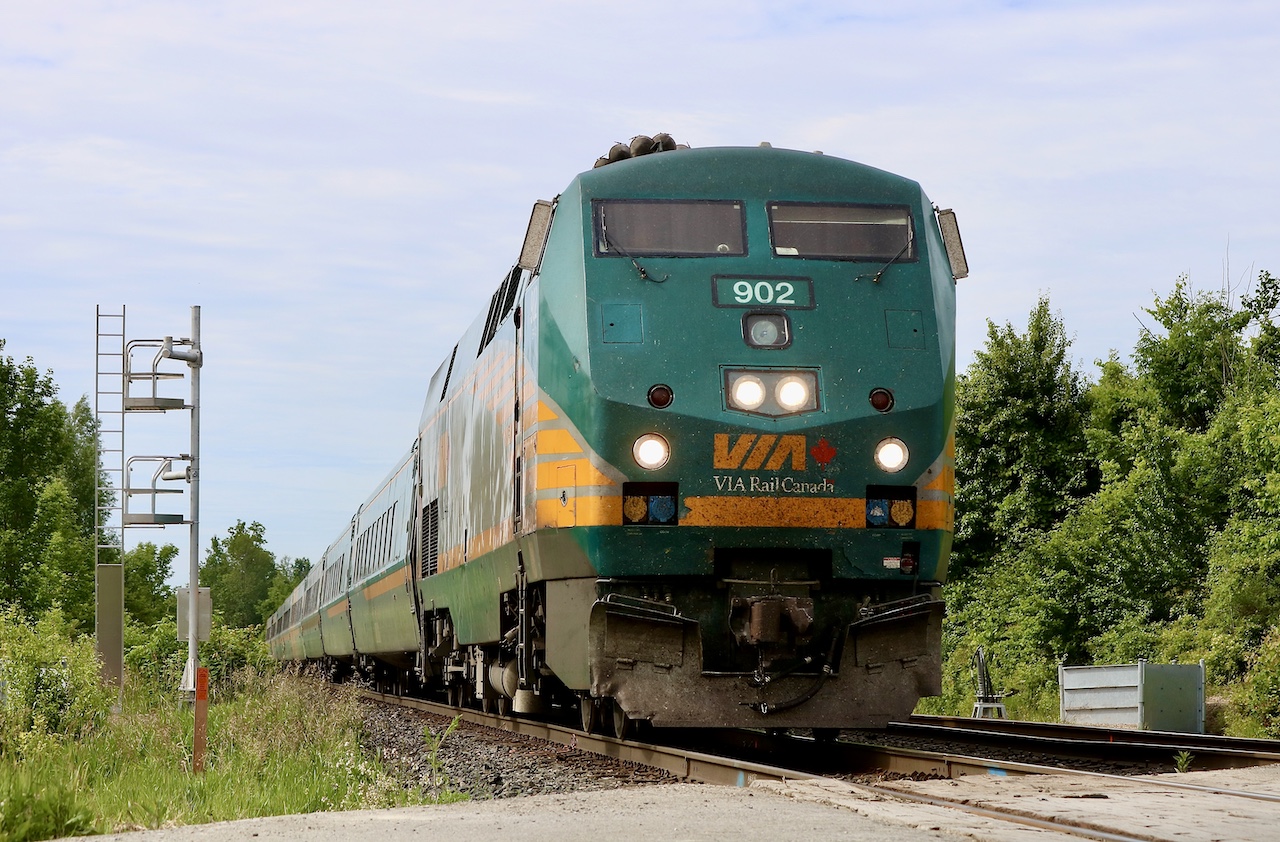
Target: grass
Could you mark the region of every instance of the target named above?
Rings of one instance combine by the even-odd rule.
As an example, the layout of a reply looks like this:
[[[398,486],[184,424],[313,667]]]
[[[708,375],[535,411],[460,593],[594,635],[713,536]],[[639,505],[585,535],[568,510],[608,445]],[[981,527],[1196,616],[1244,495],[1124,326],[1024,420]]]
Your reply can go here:
[[[113,832],[294,813],[399,806],[458,798],[448,787],[433,783],[434,794],[404,788],[360,748],[361,715],[353,688],[333,688],[304,676],[281,674],[263,676],[248,670],[240,672],[209,708],[206,771],[200,775],[190,773],[193,717],[190,707],[176,700],[170,691],[128,689],[121,712],[79,741],[49,738],[20,752],[0,754],[0,842],[21,842],[97,832]]]

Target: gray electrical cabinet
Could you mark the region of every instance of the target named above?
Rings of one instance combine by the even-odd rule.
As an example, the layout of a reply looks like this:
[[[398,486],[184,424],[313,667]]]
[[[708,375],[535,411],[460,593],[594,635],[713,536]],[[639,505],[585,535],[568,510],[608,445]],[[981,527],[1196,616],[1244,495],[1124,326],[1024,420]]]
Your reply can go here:
[[[200,587],[198,591],[198,641],[204,642],[210,639],[212,608],[211,591],[210,587]],[[176,588],[177,596],[177,641],[189,641],[189,607],[190,603],[189,588],[185,587]]]
[[[1158,664],[1140,661],[1135,664],[1096,666],[1059,667],[1060,717],[1063,723],[1188,733],[1204,733],[1205,708],[1204,701],[1204,664]]]

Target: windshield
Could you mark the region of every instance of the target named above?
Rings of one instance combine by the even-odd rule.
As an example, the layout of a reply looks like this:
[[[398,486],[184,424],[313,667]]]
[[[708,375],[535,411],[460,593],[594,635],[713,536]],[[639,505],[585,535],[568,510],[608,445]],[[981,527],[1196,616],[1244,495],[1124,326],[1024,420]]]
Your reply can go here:
[[[769,203],[769,214],[772,241],[775,255],[834,259],[873,260],[916,259],[909,208],[847,205]]]
[[[608,200],[595,202],[596,234],[596,251],[597,255],[657,256],[745,255],[743,203],[735,201],[632,201]]]

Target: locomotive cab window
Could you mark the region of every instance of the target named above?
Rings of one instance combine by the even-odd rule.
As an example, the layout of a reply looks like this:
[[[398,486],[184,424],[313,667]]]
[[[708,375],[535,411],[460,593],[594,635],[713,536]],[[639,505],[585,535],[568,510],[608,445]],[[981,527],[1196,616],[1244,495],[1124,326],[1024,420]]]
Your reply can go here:
[[[902,207],[820,204],[770,203],[768,207],[772,243],[775,255],[830,259],[857,260],[913,260],[917,258],[909,208]]]
[[[705,256],[746,254],[743,203],[734,201],[649,201],[597,200],[593,204],[597,256]]]

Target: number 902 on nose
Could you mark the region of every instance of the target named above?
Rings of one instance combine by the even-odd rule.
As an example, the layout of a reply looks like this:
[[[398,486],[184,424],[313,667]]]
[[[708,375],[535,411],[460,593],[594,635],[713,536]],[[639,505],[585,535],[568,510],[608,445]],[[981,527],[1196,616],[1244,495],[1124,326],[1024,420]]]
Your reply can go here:
[[[786,309],[810,309],[814,308],[813,283],[810,278],[784,277],[713,276],[713,304],[718,307],[764,307]]]

